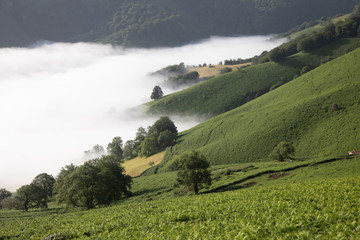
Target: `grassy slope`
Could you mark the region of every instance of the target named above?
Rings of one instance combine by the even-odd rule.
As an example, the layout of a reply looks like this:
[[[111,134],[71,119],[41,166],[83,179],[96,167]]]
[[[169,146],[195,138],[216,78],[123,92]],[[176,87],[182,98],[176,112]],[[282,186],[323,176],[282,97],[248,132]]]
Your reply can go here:
[[[342,155],[351,149],[359,149],[360,120],[358,114],[360,99],[358,92],[360,88],[358,77],[360,73],[360,48],[348,54],[334,60],[245,105],[209,120],[181,134],[178,144],[171,148],[167,158],[171,162],[176,156],[193,149],[197,149],[203,152],[212,164],[220,164],[257,161],[261,159],[265,159],[277,143],[284,140],[293,142],[297,151],[296,155],[300,157],[325,156]],[[331,106],[334,102],[340,106],[340,111],[331,111]],[[166,166],[159,171],[166,170]]]
[[[138,157],[124,162],[123,166],[124,166],[126,173],[127,174],[133,177],[138,176],[147,169],[151,167],[149,163],[153,162],[155,167],[157,165],[164,159],[165,153],[166,152],[162,152],[157,154],[156,154],[147,158]]]
[[[90,211],[60,214],[32,219],[16,219],[2,221],[0,227],[0,239],[43,239],[56,233],[56,239],[68,239],[72,238],[81,239],[276,239],[280,238],[285,239],[355,239],[360,233],[360,223],[358,219],[360,202],[360,190],[359,177],[327,180],[290,185],[213,194],[139,203],[133,203],[98,209]]]
[[[290,81],[305,66],[313,67],[318,66],[323,58],[327,56],[332,56],[336,57],[356,48],[360,45],[360,38],[355,38],[351,39],[344,39],[336,41],[311,53],[300,53],[279,63],[271,62],[248,67],[210,79],[182,91],[167,96],[159,100],[153,101],[148,103],[149,108],[148,112],[153,113],[180,114],[192,115],[213,116],[228,111],[244,104],[249,100],[248,96],[250,95],[250,100],[256,96],[257,92],[266,91],[275,84],[281,81]]]

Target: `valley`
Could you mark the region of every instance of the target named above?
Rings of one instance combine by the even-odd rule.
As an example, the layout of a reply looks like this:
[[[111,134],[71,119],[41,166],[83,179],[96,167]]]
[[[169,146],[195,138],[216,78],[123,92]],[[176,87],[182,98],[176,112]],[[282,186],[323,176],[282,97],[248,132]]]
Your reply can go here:
[[[98,144],[86,152],[90,158],[80,165],[66,165],[54,179],[51,195],[40,198],[20,190],[0,203],[0,239],[238,239],[357,239],[360,234],[360,100],[360,2],[351,13],[347,11],[332,18],[325,18],[301,25],[281,35],[288,37],[288,41],[272,49],[264,51],[245,63],[231,65],[202,63],[185,68],[184,62],[148,72],[144,82],[139,82],[148,88],[160,89],[157,96],[144,103],[137,103],[143,114],[152,121],[152,125],[138,128],[135,137],[123,142],[122,137],[114,137],[106,149]],[[148,46],[158,42],[158,36],[134,38],[162,25],[170,29],[173,23],[180,28],[178,34],[186,29],[177,21],[185,16],[192,20],[197,20],[190,13],[198,9],[196,4],[168,2],[159,8],[139,1],[134,5],[124,0],[125,7],[120,12],[128,17],[147,9],[143,20],[149,27],[137,32],[135,27],[129,28],[121,27],[132,18],[123,18],[118,11],[112,21],[112,33],[100,41]],[[248,21],[249,26],[256,23],[257,31],[266,26],[262,21],[279,22],[272,14],[307,3],[294,0],[290,2],[254,0],[254,21]],[[195,71],[201,80],[179,91],[164,94],[160,87],[167,90],[166,80]],[[179,130],[172,119],[201,119],[201,123],[195,124],[186,130]],[[124,126],[129,127],[138,115],[134,114],[126,120]],[[153,10],[158,19],[155,25],[148,19]],[[198,16],[207,16],[208,7],[204,7]],[[36,178],[28,186],[34,190],[37,186]],[[207,27],[203,28],[197,37],[205,36]],[[233,12],[224,6],[216,15],[222,12]],[[188,38],[184,37],[170,43],[176,44]],[[291,23],[278,28],[289,30]],[[227,1],[221,4],[231,6],[235,2]],[[181,9],[178,14],[168,15],[172,11]],[[333,3],[327,12],[332,15]],[[225,17],[221,23],[228,23]],[[221,33],[229,35],[225,29]],[[260,19],[257,10],[262,12]],[[243,0],[244,8],[248,2]],[[161,1],[150,1],[154,4]]]

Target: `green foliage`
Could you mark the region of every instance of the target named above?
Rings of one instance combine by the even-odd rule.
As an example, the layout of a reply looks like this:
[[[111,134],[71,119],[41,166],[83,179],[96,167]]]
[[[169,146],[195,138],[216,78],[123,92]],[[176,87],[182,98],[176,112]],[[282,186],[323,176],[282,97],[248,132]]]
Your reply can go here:
[[[163,97],[163,92],[160,86],[156,85],[153,89],[152,93],[150,98],[154,100],[157,100]]]
[[[1,201],[6,198],[8,198],[12,196],[11,192],[5,189],[6,188],[1,188],[0,191],[0,201]]]
[[[177,128],[174,123],[168,116],[163,116],[153,124],[149,129],[146,138],[141,142],[140,147],[139,155],[147,157],[169,146],[172,146],[176,142],[177,136],[177,132],[178,134]]]
[[[157,139],[151,137],[147,137],[147,138],[143,140],[140,146],[140,148],[139,155],[145,157],[146,157],[150,156],[160,150],[157,144]]]
[[[4,188],[1,188],[0,191],[0,209],[4,207],[4,200],[11,197],[12,195],[12,193]]]
[[[126,141],[126,142],[124,146],[123,153],[125,159],[131,159],[137,156],[137,151],[139,150],[135,148],[135,141],[133,140],[130,140]]]
[[[208,169],[210,166],[209,162],[205,159],[207,158],[198,151],[193,151],[189,154],[184,154],[178,159],[174,162],[175,167],[178,171],[177,176],[177,181],[176,185],[183,185],[188,187],[188,188],[193,190],[195,194],[199,194],[199,188],[204,185],[209,186],[211,185],[211,175]]]
[[[232,68],[226,67],[220,70],[221,75],[222,74],[230,72],[232,72]]]
[[[31,185],[25,185],[16,190],[18,191],[16,193],[16,198],[18,201],[20,205],[19,204],[19,208],[24,210],[27,211],[31,206],[33,198],[33,189]]]
[[[123,152],[122,148],[123,146],[123,142],[121,138],[122,137],[114,137],[111,143],[108,144],[107,149],[109,155],[114,157],[119,162],[123,160]]]
[[[164,149],[165,148],[169,146],[171,146],[175,144],[177,137],[177,133],[172,132],[168,130],[165,130],[160,133],[157,141],[158,141],[159,146]]]
[[[55,182],[55,181],[54,177],[46,173],[42,173],[42,174],[37,175],[33,180],[31,184],[33,191],[32,196],[33,194],[33,200],[36,204],[37,207],[43,207],[47,208],[48,206],[47,204],[53,194],[53,189]]]
[[[53,190],[55,179],[50,174],[43,173],[36,176],[33,180],[31,184],[25,185],[19,188],[16,193],[16,207],[27,211],[31,208],[38,207],[46,208],[48,207],[48,203],[53,194]]]
[[[64,166],[66,167],[62,167],[59,173],[56,178],[56,181],[54,185],[54,192],[56,195],[56,199],[58,203],[65,202],[69,199],[67,199],[67,194],[68,188],[70,184],[69,183],[65,183],[65,178],[72,173],[77,169],[77,166],[76,166],[72,164],[68,165]]]
[[[68,167],[61,172],[62,181],[56,186],[58,194],[57,198],[59,202],[65,202],[68,206],[83,207],[87,209],[93,208],[99,205],[108,204],[115,200],[119,200],[124,195],[130,195],[131,177],[124,174],[124,169],[120,166],[116,157],[112,155],[104,156],[99,159],[89,160],[82,165],[76,168]]]
[[[274,148],[270,155],[270,158],[274,160],[283,161],[287,159],[291,159],[295,152],[295,149],[292,143],[288,142],[282,141]]]

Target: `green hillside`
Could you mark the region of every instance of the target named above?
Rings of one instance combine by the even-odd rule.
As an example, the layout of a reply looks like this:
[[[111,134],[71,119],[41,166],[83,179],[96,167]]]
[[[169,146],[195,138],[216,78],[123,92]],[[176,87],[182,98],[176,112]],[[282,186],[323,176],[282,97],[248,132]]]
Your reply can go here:
[[[278,33],[283,32],[306,21],[319,18],[323,16],[332,16],[340,12],[349,12],[358,0],[320,0],[316,1],[308,0],[227,0],[221,1],[211,0],[185,1],[165,0],[140,0],[136,1],[124,0],[115,1],[111,0],[7,0],[1,0],[0,5],[0,35],[4,37],[0,38],[0,46],[22,46],[38,40],[61,41],[97,41],[128,46],[139,46],[143,47],[158,46],[171,46],[183,44],[215,35],[227,36],[232,35],[245,35]]]
[[[166,159],[172,161],[178,154],[195,149],[201,150],[212,164],[221,164],[265,160],[275,145],[284,140],[293,142],[296,148],[296,157],[332,156],[343,155],[349,150],[359,148],[360,143],[358,138],[360,121],[358,117],[360,100],[358,93],[360,87],[359,74],[360,48],[352,52],[327,63],[304,75],[238,108],[215,117],[187,131],[183,132],[177,144],[169,150]],[[338,105],[339,109],[335,111],[331,110],[334,102]],[[166,171],[166,166],[159,171]]]
[[[360,224],[358,218],[360,202],[360,178],[343,178],[301,183],[276,187],[252,189],[207,195],[186,197],[139,203],[130,203],[83,212],[67,213],[16,219],[9,218],[1,219],[0,232],[0,239],[45,239],[51,236],[55,239],[276,239],[280,238],[285,239],[355,239],[360,233]]]
[[[162,114],[175,114],[198,115],[208,117],[214,116],[228,111],[244,104],[254,99],[267,92],[273,87],[283,84],[293,79],[300,74],[302,68],[306,66],[311,69],[317,67],[326,59],[330,57],[335,58],[344,54],[360,46],[360,38],[347,38],[337,40],[330,44],[315,50],[309,53],[299,53],[279,63],[271,62],[255,65],[241,69],[213,78],[184,90],[167,96],[159,100],[153,101],[147,104],[149,113]]]

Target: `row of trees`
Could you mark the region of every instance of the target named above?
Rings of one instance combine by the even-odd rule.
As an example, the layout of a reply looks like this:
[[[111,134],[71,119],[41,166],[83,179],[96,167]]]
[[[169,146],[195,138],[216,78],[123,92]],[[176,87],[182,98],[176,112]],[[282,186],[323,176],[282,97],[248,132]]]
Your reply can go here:
[[[224,65],[235,65],[239,64],[248,63],[252,61],[251,57],[250,59],[246,59],[238,58],[239,59],[234,59],[224,60]]]
[[[53,187],[55,183],[55,179],[53,176],[46,173],[43,173],[36,176],[31,183],[23,186],[18,189],[14,198],[11,193],[5,189],[0,189],[0,206],[3,207],[21,209],[28,211],[28,209],[33,207],[38,208],[47,208],[49,202],[53,195]]]
[[[147,157],[164,149],[175,144],[177,137],[178,132],[177,128],[172,120],[167,116],[162,116],[150,126],[148,126],[147,130],[143,127],[139,127],[136,133],[135,139],[126,141],[124,145],[121,137],[114,137],[111,143],[108,144],[107,149],[107,154],[112,156],[119,162],[139,156]],[[84,152],[84,159],[91,159],[99,157],[105,155],[105,151],[103,147],[97,144],[90,150]]]
[[[267,54],[267,58],[272,61],[276,62],[280,61],[286,57],[294,54],[300,51],[308,52],[321,46],[327,44],[336,39],[348,37],[352,37],[360,35],[360,16],[354,16],[344,22],[339,22],[336,24],[330,23],[320,31],[312,33],[312,34],[300,37],[294,40],[284,44],[272,50]],[[266,60],[263,56],[262,61]]]

